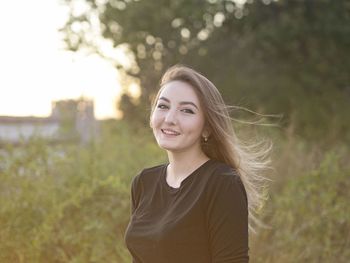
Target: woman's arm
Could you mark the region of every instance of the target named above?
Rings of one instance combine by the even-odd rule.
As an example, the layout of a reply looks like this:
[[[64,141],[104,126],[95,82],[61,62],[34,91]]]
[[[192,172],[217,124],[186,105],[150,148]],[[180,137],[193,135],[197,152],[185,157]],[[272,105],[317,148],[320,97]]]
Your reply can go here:
[[[132,215],[138,205],[141,193],[140,178],[142,172],[133,178],[131,185],[131,213]]]
[[[246,263],[249,261],[248,250],[248,212],[247,199],[244,187],[238,175],[232,173],[228,174],[224,173],[217,176],[208,200],[207,218],[207,222],[209,233],[209,239],[211,248],[212,262],[215,263]]]

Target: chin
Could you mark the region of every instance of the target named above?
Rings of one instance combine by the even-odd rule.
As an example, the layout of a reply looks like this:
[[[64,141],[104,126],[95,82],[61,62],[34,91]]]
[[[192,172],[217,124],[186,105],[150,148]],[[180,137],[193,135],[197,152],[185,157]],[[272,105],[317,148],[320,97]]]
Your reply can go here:
[[[173,151],[177,149],[178,148],[165,143],[161,143],[159,144],[158,144],[160,148],[161,148],[168,151]]]

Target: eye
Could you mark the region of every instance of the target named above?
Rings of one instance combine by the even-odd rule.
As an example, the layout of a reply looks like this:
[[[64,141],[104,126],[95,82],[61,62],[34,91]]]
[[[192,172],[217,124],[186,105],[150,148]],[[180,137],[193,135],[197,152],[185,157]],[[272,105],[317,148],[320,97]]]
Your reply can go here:
[[[194,114],[194,111],[191,109],[182,109],[184,110],[180,110],[185,113]]]
[[[157,108],[162,109],[168,109],[168,106],[164,104],[159,104],[158,103]]]

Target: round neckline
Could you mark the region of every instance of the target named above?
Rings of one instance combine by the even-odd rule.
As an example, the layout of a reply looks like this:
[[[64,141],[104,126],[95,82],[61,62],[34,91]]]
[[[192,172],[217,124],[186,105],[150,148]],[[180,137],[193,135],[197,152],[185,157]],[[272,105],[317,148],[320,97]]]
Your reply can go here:
[[[168,184],[166,179],[167,173],[166,173],[169,163],[164,164],[164,165],[161,177],[162,177],[162,181],[168,191],[172,193],[176,193],[180,191],[189,180],[190,182],[191,178],[193,178],[196,173],[197,173],[204,167],[213,160],[210,159],[206,161],[198,167],[192,172],[183,180],[178,188],[175,188],[171,186]]]

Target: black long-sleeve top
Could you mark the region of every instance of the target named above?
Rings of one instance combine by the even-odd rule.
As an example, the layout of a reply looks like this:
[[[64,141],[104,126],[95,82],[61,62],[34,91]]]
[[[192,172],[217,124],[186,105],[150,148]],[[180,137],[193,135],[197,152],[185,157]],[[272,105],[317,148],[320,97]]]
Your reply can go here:
[[[166,181],[166,164],[150,168],[144,170],[133,179],[131,188],[132,212],[130,221],[125,234],[125,242],[133,258],[134,263],[237,263],[245,263],[249,261],[248,250],[248,213],[246,192],[239,176],[230,166],[213,160],[209,160],[184,179],[179,188],[171,188]]]

